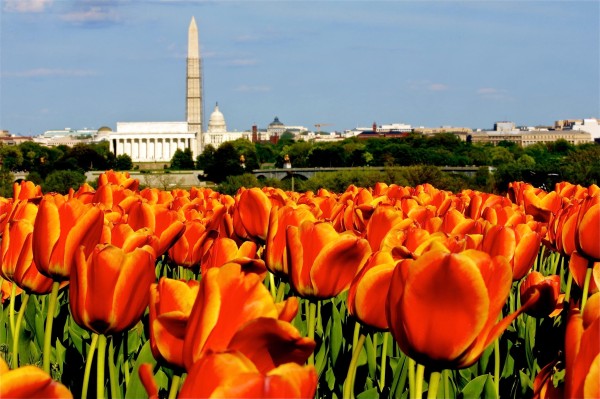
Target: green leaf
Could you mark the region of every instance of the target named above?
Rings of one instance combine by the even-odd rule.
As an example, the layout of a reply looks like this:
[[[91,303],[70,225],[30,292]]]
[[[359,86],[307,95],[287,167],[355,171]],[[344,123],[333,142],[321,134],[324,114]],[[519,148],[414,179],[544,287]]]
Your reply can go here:
[[[152,354],[149,340],[143,346],[136,359],[130,378],[127,388],[125,396],[126,399],[132,398],[132,399],[144,397],[147,397],[147,394],[140,380],[139,375],[139,368],[141,364],[148,363],[155,367],[157,363]]]
[[[335,374],[332,367],[328,367],[325,373],[325,380],[326,380],[329,391],[333,391],[333,390],[335,386],[336,379]]]
[[[155,375],[155,380],[159,388],[159,390],[168,390],[169,388],[169,379],[167,375],[163,370],[161,367]]]
[[[370,378],[375,378],[376,369],[377,365],[376,352],[371,335],[370,333],[366,338],[365,342],[365,346],[368,368]]]
[[[405,356],[401,356],[400,358],[392,357],[389,358],[390,365],[394,371],[393,376],[393,380],[390,391],[390,396],[396,398],[400,398],[402,394],[405,390],[408,371],[407,364],[409,359]]]
[[[329,336],[330,342],[330,351],[332,363],[332,366],[335,366],[340,352],[342,347],[343,339],[343,332],[341,319],[340,314],[334,302],[332,305],[331,331]]]
[[[322,344],[319,349],[319,350],[315,356],[315,367],[319,376],[321,376],[322,373],[326,365],[327,361],[327,354],[329,350],[328,346]]]
[[[363,399],[378,398],[379,396],[378,391],[376,387],[369,389],[364,391],[356,396],[356,399]]]
[[[482,375],[477,377],[472,380],[464,387],[459,396],[459,398],[463,398],[467,399],[474,398],[481,398],[485,390],[485,386],[487,381],[490,376],[486,374],[487,375]]]
[[[56,352],[55,362],[57,363],[61,374],[62,376],[64,361],[65,361],[66,349],[63,345],[58,338],[57,338],[55,342]]]

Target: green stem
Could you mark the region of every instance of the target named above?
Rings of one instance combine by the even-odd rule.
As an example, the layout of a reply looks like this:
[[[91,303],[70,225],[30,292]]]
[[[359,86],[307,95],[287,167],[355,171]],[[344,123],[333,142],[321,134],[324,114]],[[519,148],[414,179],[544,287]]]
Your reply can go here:
[[[355,326],[353,336],[352,348],[355,348],[357,345],[358,340],[360,332],[360,328],[361,326],[359,322],[355,322]]]
[[[500,351],[499,338],[497,338],[494,343],[494,358],[495,362],[494,373],[494,383],[495,387],[496,395],[499,399],[500,374]]]
[[[588,295],[590,282],[592,274],[592,268],[593,264],[590,260],[590,264],[586,271],[585,281],[584,283],[582,296],[581,309],[581,313],[583,313],[587,301]]]
[[[316,317],[316,312],[317,306],[315,302],[309,300],[309,309],[307,321],[308,321],[307,326],[307,330],[308,338],[314,340],[315,333]],[[308,359],[308,365],[315,365],[314,351]]]
[[[417,364],[415,380],[415,393],[414,398],[418,398],[420,399],[422,397],[423,385],[424,375],[424,371],[425,367],[421,364]]]
[[[107,340],[106,335],[100,334],[98,340],[98,348],[97,371],[97,393],[96,397],[99,399],[105,398],[104,388],[105,386],[105,370],[106,348]]]
[[[23,298],[18,317],[17,318],[14,334],[13,343],[13,357],[12,368],[15,369],[18,367],[18,346],[20,335],[20,328],[23,318],[27,305],[30,295],[25,293]]]
[[[382,353],[381,358],[380,373],[380,375],[379,386],[381,392],[385,386],[386,373],[387,359],[387,349],[389,337],[389,332],[384,332],[383,335]]]
[[[409,357],[408,362],[408,368],[409,388],[409,394],[410,398],[415,396],[410,396],[414,391],[415,393],[415,371],[416,361]]]
[[[450,385],[449,381],[450,377],[450,372],[448,369],[444,369],[443,371],[443,375],[444,381],[443,379],[444,387],[444,398],[449,398],[450,396]]]
[[[169,393],[168,399],[175,399],[177,396],[177,394],[181,377],[179,374],[174,374],[173,377]]]
[[[88,353],[86,357],[84,376],[83,381],[81,398],[86,399],[87,397],[88,388],[91,369],[92,363],[96,348],[98,340],[98,334],[92,332],[92,339]]]
[[[357,343],[357,347],[353,347],[352,358],[349,366],[343,391],[343,395],[344,399],[349,399],[354,398],[354,383],[356,371],[358,360],[366,339],[366,335],[361,333]]]
[[[427,399],[433,399],[437,398],[437,394],[440,378],[440,372],[432,372],[430,376]]]
[[[111,398],[114,399],[121,397],[120,392],[118,392],[118,382],[116,372],[116,368],[114,362],[114,356],[115,352],[114,345],[114,337],[111,337],[108,352],[108,357],[109,377],[111,394]]]
[[[52,286],[52,290],[49,299],[45,328],[44,342],[43,355],[43,369],[46,373],[50,374],[50,363],[51,347],[52,329],[55,311],[57,303],[58,292],[60,287],[60,282],[54,281]]]
[[[129,383],[130,376],[129,372],[129,368],[128,357],[129,357],[128,350],[128,336],[129,332],[125,330],[122,343],[123,349],[123,366],[125,381],[125,385],[126,387]]]
[[[278,303],[282,301],[284,297],[285,293],[286,283],[283,281],[281,281],[278,286],[276,298],[276,303]]]
[[[275,287],[275,283],[274,274],[270,272],[269,273],[269,286],[270,292],[274,300],[276,300],[276,296],[277,296]]]
[[[13,282],[11,282],[11,293],[9,305],[9,312],[10,330],[12,338],[14,339],[15,333],[15,310],[16,288],[16,284]]]
[[[569,301],[570,299],[571,289],[573,278],[573,274],[572,274],[569,269],[568,274],[567,281],[567,285],[565,291],[564,303],[565,303],[568,308]]]

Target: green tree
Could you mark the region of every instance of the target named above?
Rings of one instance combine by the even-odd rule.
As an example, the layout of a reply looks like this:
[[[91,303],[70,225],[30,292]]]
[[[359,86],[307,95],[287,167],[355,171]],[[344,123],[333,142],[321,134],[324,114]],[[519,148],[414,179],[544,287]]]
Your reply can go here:
[[[132,170],[133,168],[133,163],[131,157],[127,154],[121,154],[116,157],[115,162],[115,170],[120,171],[125,171]]]
[[[204,169],[204,173],[210,181],[217,183],[221,183],[229,176],[234,176],[244,174],[245,169],[240,166],[240,155],[231,142],[225,142],[218,147],[214,152],[213,162],[205,164]]]
[[[7,198],[12,198],[13,194],[13,190],[14,176],[9,170],[4,168],[0,168],[0,196]]]
[[[86,180],[86,176],[80,172],[72,170],[57,170],[48,174],[42,186],[43,193],[55,192],[63,194],[68,193],[70,188],[77,190]]]
[[[191,149],[187,148],[183,150],[178,148],[175,152],[170,162],[170,169],[177,170],[193,170],[195,166]]]
[[[23,155],[19,147],[13,146],[2,145],[0,148],[0,159],[2,162],[2,168],[11,171],[20,171],[24,160]]]

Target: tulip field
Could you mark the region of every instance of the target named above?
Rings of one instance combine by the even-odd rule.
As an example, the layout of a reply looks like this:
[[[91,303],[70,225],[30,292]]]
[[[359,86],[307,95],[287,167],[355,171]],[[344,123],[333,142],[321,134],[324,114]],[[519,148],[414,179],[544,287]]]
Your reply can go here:
[[[200,397],[229,398],[583,398],[600,398],[600,188],[562,182],[549,192],[519,181],[510,184],[504,196],[469,190],[453,193],[426,184],[410,187],[379,183],[373,187],[349,186],[345,192],[295,192],[272,188],[242,188],[232,197],[207,188],[163,190],[141,187],[126,173],[107,171],[101,175],[95,188],[87,184],[67,194],[45,193],[31,182],[15,183],[13,198],[0,198],[0,273],[2,308],[0,315],[0,398],[177,398]]]

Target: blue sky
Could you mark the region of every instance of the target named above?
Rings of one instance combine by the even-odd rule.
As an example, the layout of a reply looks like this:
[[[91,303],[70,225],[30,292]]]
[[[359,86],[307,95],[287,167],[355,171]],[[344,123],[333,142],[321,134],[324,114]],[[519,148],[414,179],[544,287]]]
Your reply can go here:
[[[217,101],[230,130],[248,130],[254,123],[263,128],[277,116],[287,125],[303,125],[312,129],[316,123],[328,123],[327,131],[398,122],[431,127],[444,125],[491,128],[496,121],[509,120],[519,125],[550,125],[557,119],[600,117],[600,1],[309,1],[272,1],[0,0],[0,128],[15,134],[35,135],[50,129],[115,126],[118,121],[185,121],[185,62],[189,21],[194,15],[198,25],[204,72],[204,92],[206,121]]]

